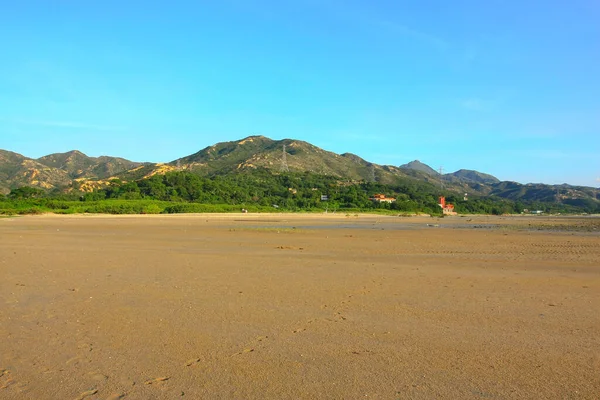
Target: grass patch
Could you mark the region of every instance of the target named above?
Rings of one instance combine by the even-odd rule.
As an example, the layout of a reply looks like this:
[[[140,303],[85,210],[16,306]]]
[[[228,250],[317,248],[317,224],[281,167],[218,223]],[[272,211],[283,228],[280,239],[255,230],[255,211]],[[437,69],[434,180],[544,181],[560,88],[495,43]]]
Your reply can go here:
[[[221,204],[208,204],[151,200],[123,200],[69,201],[46,199],[28,199],[26,200],[6,200],[0,201],[0,215],[32,215],[46,213],[51,213],[64,215],[71,214],[84,214],[88,213],[101,214],[167,214],[190,213],[241,213],[242,208],[255,213],[275,211],[270,207]]]

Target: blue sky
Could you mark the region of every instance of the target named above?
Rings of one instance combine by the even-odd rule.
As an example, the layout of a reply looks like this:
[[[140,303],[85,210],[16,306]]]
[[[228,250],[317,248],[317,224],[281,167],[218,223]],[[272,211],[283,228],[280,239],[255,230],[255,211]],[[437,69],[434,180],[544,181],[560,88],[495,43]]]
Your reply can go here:
[[[485,1],[349,1],[329,0],[281,1],[224,0],[216,1],[21,1],[3,3],[0,15],[0,148],[32,157],[78,149],[91,156],[114,155],[138,161],[167,162],[216,143],[261,134],[276,139],[297,138],[338,153],[351,152],[375,163],[398,165],[417,159],[448,173],[464,167],[492,174],[503,180],[600,186],[600,3],[596,0],[546,1],[489,0]]]

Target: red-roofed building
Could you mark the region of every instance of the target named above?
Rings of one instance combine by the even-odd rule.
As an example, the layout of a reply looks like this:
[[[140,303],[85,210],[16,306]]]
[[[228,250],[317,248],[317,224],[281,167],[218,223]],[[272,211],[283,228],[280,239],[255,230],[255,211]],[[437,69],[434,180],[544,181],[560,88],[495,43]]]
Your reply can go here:
[[[391,203],[396,201],[396,198],[387,197],[383,194],[376,194],[371,197],[370,200],[380,202],[384,202]]]
[[[443,211],[443,215],[454,215],[458,214],[454,211],[454,205],[450,203],[446,203],[446,200],[444,196],[440,196],[438,205],[442,208]]]

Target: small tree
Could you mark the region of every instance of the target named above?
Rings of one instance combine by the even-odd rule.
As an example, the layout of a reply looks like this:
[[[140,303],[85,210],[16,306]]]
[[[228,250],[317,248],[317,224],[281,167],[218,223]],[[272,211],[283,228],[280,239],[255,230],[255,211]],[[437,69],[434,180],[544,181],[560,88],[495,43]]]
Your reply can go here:
[[[44,190],[37,188],[25,186],[11,190],[8,197],[12,199],[26,199],[37,198],[41,197],[45,194]]]

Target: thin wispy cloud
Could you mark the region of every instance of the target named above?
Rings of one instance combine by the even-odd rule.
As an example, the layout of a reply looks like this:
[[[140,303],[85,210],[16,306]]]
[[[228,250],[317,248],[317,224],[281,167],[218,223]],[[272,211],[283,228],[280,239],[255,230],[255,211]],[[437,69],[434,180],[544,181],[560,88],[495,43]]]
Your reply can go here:
[[[365,20],[373,25],[378,26],[391,32],[399,35],[408,36],[428,44],[441,50],[449,47],[449,43],[445,40],[439,37],[423,31],[415,29],[406,25],[381,19],[371,19],[367,17]]]
[[[460,102],[460,106],[465,109],[473,111],[486,111],[490,109],[490,105],[489,102],[487,102],[479,98],[467,98],[469,99],[465,99]]]
[[[336,16],[351,20],[355,22],[388,32],[388,33],[407,37],[415,39],[439,50],[446,50],[449,46],[449,42],[440,37],[420,29],[416,29],[404,23],[391,21],[380,16],[369,15],[369,10],[353,8],[347,3],[329,2],[319,2],[320,7],[327,6]]]
[[[583,152],[568,152],[559,150],[549,149],[530,149],[528,150],[514,152],[514,155],[520,157],[542,159],[554,160],[567,159],[588,159],[597,157],[597,155],[595,154]]]
[[[374,141],[380,141],[385,140],[385,137],[381,135],[364,133],[366,134],[354,133],[346,133],[339,135],[341,138],[359,141],[363,141],[367,140]]]
[[[458,105],[464,109],[474,111],[495,111],[510,105],[512,101],[519,97],[519,89],[513,87],[493,86],[489,85],[484,92],[481,87],[474,92],[476,93],[470,92],[457,93],[455,99],[458,99]],[[470,89],[464,88],[465,91]]]
[[[121,126],[116,126],[96,124],[85,123],[70,121],[49,121],[27,120],[16,120],[13,122],[20,124],[33,125],[35,126],[50,127],[72,129],[82,129],[98,131],[123,131],[128,128]]]
[[[469,46],[464,49],[463,54],[462,60],[466,63],[468,64],[473,62],[477,59],[479,55],[479,52],[475,47]]]
[[[549,127],[547,128],[538,128],[524,129],[516,133],[516,137],[523,139],[552,139],[556,138],[561,137],[561,133],[555,129]]]

